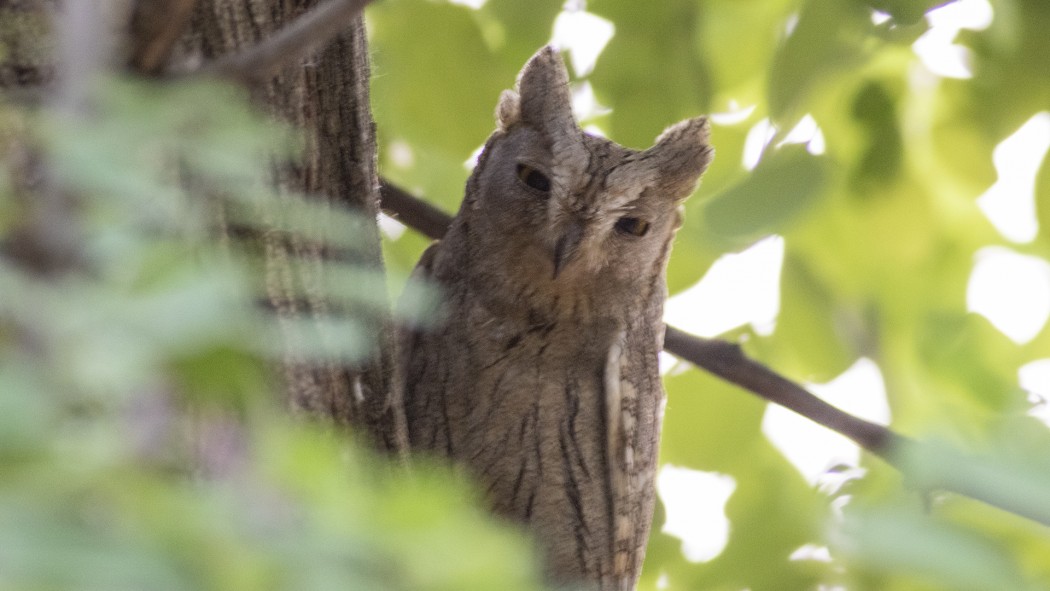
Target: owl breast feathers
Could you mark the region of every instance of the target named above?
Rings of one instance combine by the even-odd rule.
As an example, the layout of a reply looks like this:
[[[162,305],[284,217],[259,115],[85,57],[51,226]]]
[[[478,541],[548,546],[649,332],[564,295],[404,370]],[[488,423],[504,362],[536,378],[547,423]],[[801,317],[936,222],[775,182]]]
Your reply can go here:
[[[406,385],[404,397],[412,448],[445,455],[471,469],[495,513],[528,525],[542,551],[549,580],[604,590],[632,589],[640,570],[652,517],[659,436],[664,395],[656,363],[663,339],[662,309],[666,293],[664,274],[673,234],[680,223],[679,204],[692,192],[713,154],[704,117],[684,121],[666,130],[651,148],[638,152],[581,131],[572,115],[566,69],[554,49],[544,48],[527,63],[518,80],[518,92],[505,91],[497,108],[498,128],[487,142],[467,186],[464,201],[446,237],[426,251],[415,271],[443,290],[440,328],[403,334]]]

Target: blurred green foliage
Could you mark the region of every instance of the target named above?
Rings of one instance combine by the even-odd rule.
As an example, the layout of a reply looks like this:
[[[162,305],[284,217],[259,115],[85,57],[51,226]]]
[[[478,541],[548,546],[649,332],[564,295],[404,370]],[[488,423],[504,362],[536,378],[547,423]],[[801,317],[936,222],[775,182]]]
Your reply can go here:
[[[972,78],[940,78],[925,70],[910,46],[926,31],[935,0],[677,0],[654,3],[594,0],[585,7],[616,27],[587,82],[606,110],[586,120],[625,145],[646,146],[668,123],[701,113],[736,113],[713,126],[718,157],[688,208],[668,274],[672,292],[694,285],[716,258],[773,233],[785,237],[780,316],[770,336],[739,329],[751,354],[797,380],[828,381],[863,355],[877,361],[886,382],[896,430],[933,443],[901,452],[902,474],[869,457],[833,485],[812,486],[761,432],[765,403],[694,369],[671,375],[662,461],[731,476],[737,485],[725,509],[731,532],[722,553],[701,564],[685,560],[679,539],[660,532],[664,511],[658,510],[641,588],[759,590],[836,588],[901,591],[1050,588],[1050,533],[1035,520],[1050,520],[1050,429],[1028,413],[1033,404],[1016,384],[1019,366],[1050,355],[1050,326],[1026,343],[1015,343],[966,307],[967,284],[977,251],[991,244],[1050,258],[1050,159],[1045,157],[1036,179],[1037,237],[1023,244],[1001,237],[974,201],[996,180],[992,150],[1033,115],[1050,107],[1050,5],[1042,0],[993,0],[990,27],[960,32],[956,41],[971,55]],[[269,172],[273,159],[295,159],[295,135],[257,120],[237,91],[212,85],[157,85],[111,79],[100,89],[88,116],[74,120],[12,102],[0,102],[0,236],[11,239],[42,190],[76,189],[75,237],[84,267],[46,278],[0,258],[0,589],[536,589],[531,551],[518,534],[493,524],[477,506],[470,485],[422,466],[404,475],[330,430],[292,420],[277,406],[272,363],[281,355],[275,320],[244,305],[260,297],[258,254],[214,240],[217,210],[228,223],[266,222],[273,230],[305,233],[341,248],[356,248],[358,217],[274,192]],[[396,0],[368,9],[375,62],[373,92],[383,174],[453,211],[461,195],[469,158],[491,131],[493,106],[527,57],[550,38],[562,1],[490,0],[477,10],[440,1]],[[375,344],[362,319],[387,305],[381,275],[348,265],[334,272],[327,296],[355,313],[323,326],[294,326],[310,359],[357,360]],[[427,241],[410,232],[384,245],[394,274],[405,277]],[[753,170],[743,165],[747,135],[767,119],[773,136]],[[825,147],[781,141],[808,115],[819,127]],[[30,192],[23,181],[39,155],[49,174]],[[936,490],[945,486],[992,500],[1008,512]],[[827,546],[829,559],[800,556],[799,548]]]
[[[11,102],[0,103],[0,149],[4,162],[0,201],[0,235],[13,242],[49,191],[76,195],[70,231],[82,256],[78,266],[46,276],[6,258],[0,259],[0,590],[13,591],[76,589],[239,590],[401,589],[406,590],[537,589],[537,571],[522,535],[494,523],[478,506],[471,486],[420,463],[410,472],[393,468],[352,443],[344,432],[292,418],[280,405],[274,372],[282,353],[277,319],[251,306],[263,296],[258,251],[218,240],[217,220],[294,233],[342,248],[355,248],[353,226],[372,222],[275,191],[270,182],[272,161],[295,159],[298,150],[294,135],[253,115],[242,92],[213,84],[168,84],[107,80],[82,117],[69,117]],[[348,265],[334,270],[327,297],[357,312],[322,326],[301,326],[302,355],[312,361],[360,359],[375,344],[359,320],[378,306],[387,306],[383,276]],[[47,170],[47,182],[32,184],[40,170]]]
[[[727,508],[730,540],[720,555],[705,563],[688,563],[677,539],[658,532],[652,538],[641,588],[759,590],[830,588],[897,590],[1050,588],[1050,535],[1044,527],[956,495],[927,495],[927,490],[943,484],[983,493],[1026,515],[1043,516],[1050,486],[1043,478],[1050,449],[1047,426],[1028,414],[1034,403],[1018,385],[1018,367],[1050,355],[1050,325],[1028,342],[1016,344],[967,307],[967,286],[978,250],[991,244],[1050,259],[1050,158],[1044,159],[1035,183],[1039,236],[1023,244],[1007,240],[983,215],[975,201],[997,178],[991,155],[996,146],[1038,112],[1050,109],[1050,4],[1042,0],[990,0],[991,25],[959,32],[954,41],[968,55],[972,78],[944,78],[929,71],[911,47],[930,27],[926,12],[951,2],[879,0],[682,0],[642,3],[625,0],[593,0],[566,8],[584,9],[611,22],[616,31],[591,72],[573,79],[574,89],[588,83],[605,111],[585,121],[626,146],[645,147],[666,125],[702,113],[735,113],[714,121],[715,161],[687,208],[667,275],[672,294],[697,282],[716,258],[775,233],[785,238],[779,319],[772,335],[746,334],[746,348],[762,361],[800,381],[828,381],[863,356],[876,361],[885,380],[895,429],[912,437],[942,441],[947,451],[936,459],[904,455],[905,477],[875,458],[862,459],[863,471],[832,490],[811,486],[760,432],[764,403],[693,369],[666,380],[669,398],[662,455],[664,462],[730,475],[738,484]],[[559,6],[545,1],[526,12],[492,0],[477,10],[442,1],[404,0],[378,3],[368,10],[375,62],[373,98],[379,133],[382,174],[453,212],[461,196],[469,158],[493,129],[492,112],[501,89],[510,88],[526,56],[549,39]],[[411,234],[387,244],[388,262],[409,268],[426,242]],[[768,120],[773,135],[753,171],[743,165],[747,135]],[[782,141],[807,114],[819,127],[823,146]],[[791,558],[798,547],[830,547],[830,561]]]

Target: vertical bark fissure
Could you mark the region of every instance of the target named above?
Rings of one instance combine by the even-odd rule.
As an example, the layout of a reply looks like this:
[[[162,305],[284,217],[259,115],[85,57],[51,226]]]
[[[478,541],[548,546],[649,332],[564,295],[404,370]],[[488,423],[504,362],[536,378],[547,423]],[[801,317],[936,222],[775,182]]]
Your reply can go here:
[[[372,355],[363,363],[351,365],[337,361],[309,361],[296,340],[304,321],[323,342],[326,335],[325,321],[337,312],[327,296],[328,286],[337,274],[351,272],[346,266],[325,256],[324,247],[312,241],[265,232],[267,220],[279,219],[280,212],[260,212],[269,304],[283,324],[286,339],[283,365],[287,403],[295,410],[326,417],[366,432],[380,449],[403,454],[407,440],[400,402],[394,339],[388,316],[364,315],[366,330],[378,341]],[[378,180],[375,158],[375,137],[369,101],[367,43],[361,18],[357,18],[333,41],[300,62],[289,64],[270,80],[252,87],[257,102],[272,115],[304,131],[305,150],[300,163],[274,162],[273,178],[286,200],[306,198],[319,207],[350,208],[360,213],[363,221],[374,220],[378,212]],[[199,0],[193,18],[174,59],[190,63],[207,62],[248,49],[315,7],[317,0]],[[380,237],[375,223],[363,223],[347,232],[365,233],[353,260],[355,266],[383,271]]]

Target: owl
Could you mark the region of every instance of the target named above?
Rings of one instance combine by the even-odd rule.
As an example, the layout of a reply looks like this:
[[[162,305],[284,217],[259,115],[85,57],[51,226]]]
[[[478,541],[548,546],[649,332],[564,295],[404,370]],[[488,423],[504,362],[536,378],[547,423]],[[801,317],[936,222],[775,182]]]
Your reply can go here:
[[[521,71],[516,92],[504,91],[497,106],[497,129],[488,140],[467,183],[463,203],[446,236],[423,254],[415,273],[440,287],[444,295],[441,327],[403,334],[406,415],[412,449],[442,455],[468,468],[495,514],[523,524],[535,535],[549,582],[605,590],[633,590],[641,566],[652,519],[657,456],[664,396],[657,363],[663,340],[662,308],[666,296],[665,269],[674,233],[680,224],[680,203],[692,192],[713,155],[705,118],[688,119],[667,129],[647,151],[631,150],[581,130],[572,115],[567,73],[558,53],[548,46],[537,53]]]

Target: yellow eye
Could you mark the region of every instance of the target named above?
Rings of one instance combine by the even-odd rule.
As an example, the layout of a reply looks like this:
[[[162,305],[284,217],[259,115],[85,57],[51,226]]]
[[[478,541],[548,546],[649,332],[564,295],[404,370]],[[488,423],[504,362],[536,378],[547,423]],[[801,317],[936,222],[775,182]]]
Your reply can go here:
[[[517,176],[519,180],[529,187],[544,194],[549,193],[551,187],[549,178],[536,169],[528,165],[519,163],[517,166]]]
[[[622,233],[638,237],[644,236],[649,231],[650,223],[635,217],[622,217],[615,223],[615,229]]]

